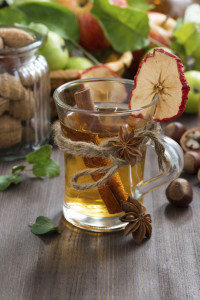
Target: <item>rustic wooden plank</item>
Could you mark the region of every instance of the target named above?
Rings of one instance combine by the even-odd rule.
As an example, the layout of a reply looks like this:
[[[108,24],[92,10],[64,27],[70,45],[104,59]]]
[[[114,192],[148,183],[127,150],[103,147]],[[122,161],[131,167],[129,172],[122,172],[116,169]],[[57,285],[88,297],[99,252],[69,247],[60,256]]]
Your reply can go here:
[[[130,237],[125,237],[123,232],[108,233],[104,234],[98,233],[92,233],[74,228],[65,221],[62,216],[62,206],[64,191],[64,179],[63,156],[58,150],[54,150],[53,157],[62,167],[62,175],[53,179],[42,180],[28,177],[19,185],[15,186],[0,194],[0,299],[7,300],[17,299],[21,300],[42,299],[95,299],[99,300],[106,299],[112,300],[131,299],[141,300],[146,299],[165,300],[200,299],[200,254],[199,223],[200,217],[199,184],[194,176],[181,174],[193,184],[194,200],[188,208],[178,209],[168,204],[165,195],[166,185],[145,196],[145,204],[153,220],[153,234],[151,239],[137,246]],[[33,235],[30,231],[28,224],[36,219],[40,215],[46,215],[61,225],[62,231],[60,235],[52,235],[40,237]],[[200,123],[195,118],[187,116],[181,119],[190,128]],[[0,174],[8,173],[10,167],[17,163],[0,163]],[[153,174],[151,158],[146,165],[147,177]]]

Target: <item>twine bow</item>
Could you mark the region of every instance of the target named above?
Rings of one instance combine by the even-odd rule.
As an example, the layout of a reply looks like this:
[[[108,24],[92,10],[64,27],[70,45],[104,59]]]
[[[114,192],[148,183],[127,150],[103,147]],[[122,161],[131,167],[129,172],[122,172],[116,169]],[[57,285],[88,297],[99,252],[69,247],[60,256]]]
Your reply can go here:
[[[117,156],[115,147],[112,146],[111,141],[114,138],[103,141],[99,146],[92,143],[77,141],[73,141],[63,136],[60,126],[58,122],[53,125],[54,139],[55,143],[58,145],[59,149],[63,152],[82,157],[104,157],[109,158],[111,164],[110,165],[97,168],[92,168],[81,171],[72,176],[71,181],[72,186],[77,190],[85,190],[100,186],[107,182],[109,178],[113,176],[118,170],[121,167],[129,164],[126,160],[118,157]],[[139,146],[140,149],[144,148],[147,144],[149,140],[153,142],[158,159],[158,163],[160,171],[164,171],[164,164],[167,170],[169,163],[168,159],[165,154],[165,148],[162,142],[158,137],[158,133],[160,129],[158,123],[152,122],[148,122],[146,126],[142,130],[138,130],[135,134],[135,136],[144,136],[143,140]],[[87,175],[92,175],[97,173],[106,174],[97,181],[91,183],[81,184],[76,183],[80,177]]]

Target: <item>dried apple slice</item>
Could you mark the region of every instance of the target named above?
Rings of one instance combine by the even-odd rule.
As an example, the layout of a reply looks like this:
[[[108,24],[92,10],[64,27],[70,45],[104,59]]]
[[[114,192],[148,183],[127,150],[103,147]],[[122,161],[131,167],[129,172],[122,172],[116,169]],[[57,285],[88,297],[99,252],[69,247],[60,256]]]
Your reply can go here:
[[[118,82],[117,83],[113,81],[96,81],[98,82],[84,83],[84,87],[88,87],[90,90],[92,98],[95,102],[123,102],[127,97],[127,92],[125,87],[122,83]],[[110,68],[104,65],[99,65],[97,66],[93,66],[83,71],[80,76],[80,79],[99,78],[120,78],[117,74],[113,72]]]
[[[184,67],[182,61],[176,56],[162,49],[155,48],[153,52],[148,54],[141,63],[135,76],[134,81],[135,85],[131,92],[129,103],[129,109],[136,109],[147,105],[152,102],[156,95],[158,96],[158,100],[154,108],[154,114],[152,115],[152,119],[160,122],[168,122],[180,116],[184,111],[190,88],[186,80],[184,73]],[[146,112],[148,115],[148,108]],[[152,110],[152,106],[149,110]]]

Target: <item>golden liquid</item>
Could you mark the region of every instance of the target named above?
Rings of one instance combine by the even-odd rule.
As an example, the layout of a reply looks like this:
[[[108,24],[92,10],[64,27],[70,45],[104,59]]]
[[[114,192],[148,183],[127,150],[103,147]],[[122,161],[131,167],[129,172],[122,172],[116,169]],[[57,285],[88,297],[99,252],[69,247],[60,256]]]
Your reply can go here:
[[[87,190],[82,191],[74,189],[71,184],[71,179],[73,175],[79,172],[88,168],[85,164],[83,158],[73,155],[68,154],[64,154],[65,162],[65,195],[64,199],[67,206],[80,213],[87,216],[98,217],[100,218],[105,217],[114,217],[120,214],[110,214],[100,195],[97,187]],[[119,169],[118,172],[122,182],[128,198],[128,196],[134,197],[134,189],[137,184],[143,179],[144,174],[145,152],[144,149],[143,156],[140,162],[137,162],[133,167],[129,166],[124,166]],[[94,182],[90,174],[79,178],[78,183],[82,184]],[[113,134],[110,133],[110,137],[107,131],[106,135],[104,134],[98,135],[100,142],[108,138],[113,137]],[[67,130],[70,128],[65,125],[61,124],[64,135],[68,138]],[[92,134],[90,131],[89,136],[95,139],[98,134]],[[78,135],[80,131],[80,127],[78,131],[73,129],[73,134]]]

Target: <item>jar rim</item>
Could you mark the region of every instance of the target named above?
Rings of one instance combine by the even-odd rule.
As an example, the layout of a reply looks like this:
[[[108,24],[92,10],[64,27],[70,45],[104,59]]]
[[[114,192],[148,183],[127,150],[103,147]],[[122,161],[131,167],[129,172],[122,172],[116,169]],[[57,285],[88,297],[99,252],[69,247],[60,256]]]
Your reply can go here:
[[[14,47],[10,47],[5,49],[0,49],[0,56],[3,55],[7,56],[11,55],[15,55],[22,54],[26,52],[29,52],[33,50],[37,49],[42,45],[44,41],[44,37],[41,34],[34,30],[28,27],[19,25],[18,26],[14,25],[0,25],[0,29],[3,28],[10,28],[23,30],[31,35],[34,39],[34,41],[24,46]]]
[[[60,86],[54,91],[53,96],[53,97],[55,101],[58,106],[64,109],[66,109],[72,112],[82,112],[86,113],[90,115],[97,115],[95,116],[104,115],[124,115],[141,112],[141,111],[150,107],[151,107],[156,104],[158,100],[158,96],[156,95],[149,104],[133,109],[126,109],[122,111],[117,111],[113,112],[107,111],[109,112],[101,111],[94,111],[83,109],[78,108],[65,103],[63,101],[61,96],[62,92],[69,88],[73,86],[81,85],[85,83],[100,82],[108,81],[118,83],[120,83],[134,87],[134,80],[127,79],[121,78],[114,78],[108,77],[110,78],[104,77],[96,77],[98,78],[94,78],[80,79],[68,82]]]

